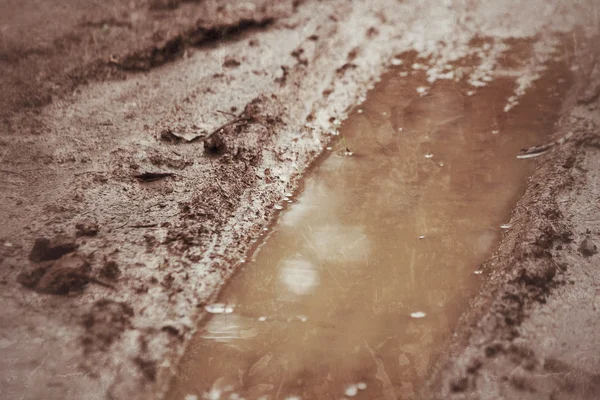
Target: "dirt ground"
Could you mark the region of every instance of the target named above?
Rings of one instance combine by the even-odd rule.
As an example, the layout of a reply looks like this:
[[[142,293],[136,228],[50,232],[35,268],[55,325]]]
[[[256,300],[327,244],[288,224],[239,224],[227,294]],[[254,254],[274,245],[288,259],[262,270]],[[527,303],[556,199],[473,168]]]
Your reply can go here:
[[[120,2],[13,0],[0,4],[0,222],[0,283],[3,308],[0,314],[0,399],[160,399],[202,312],[276,215],[275,205],[289,192],[293,192],[305,170],[334,135],[338,125],[377,80],[396,54],[415,52],[430,63],[433,77],[444,63],[467,57],[481,57],[481,65],[462,78],[477,82],[492,70],[506,46],[523,42],[531,60],[515,78],[515,98],[507,103],[507,113],[527,88],[527,77],[539,72],[561,42],[568,44],[575,84],[552,138],[570,138],[536,161],[538,167],[499,250],[484,268],[485,282],[436,365],[422,398],[595,399],[600,391],[597,327],[598,256],[595,245],[600,243],[600,188],[599,137],[600,49],[592,45],[600,27],[598,4],[592,0],[568,4],[558,1],[504,2],[447,1],[424,5],[419,1],[241,1],[139,0]]]

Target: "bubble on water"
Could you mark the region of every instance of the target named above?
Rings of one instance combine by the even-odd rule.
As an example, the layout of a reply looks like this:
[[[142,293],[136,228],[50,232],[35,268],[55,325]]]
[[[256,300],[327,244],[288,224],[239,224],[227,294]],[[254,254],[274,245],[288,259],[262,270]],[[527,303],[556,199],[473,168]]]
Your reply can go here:
[[[399,75],[402,77],[406,77],[408,76],[408,72],[404,71],[402,73],[401,71]]]
[[[509,223],[505,224],[503,224],[499,227],[502,229],[508,229],[512,227],[513,226]]]
[[[472,273],[476,275],[480,275],[484,272],[480,270],[477,270]]]
[[[6,247],[13,247],[13,244],[9,242],[5,242],[4,245]]]
[[[309,319],[306,316],[302,315],[301,315],[297,317],[299,318],[298,319],[303,322],[305,322]]]
[[[358,387],[357,389],[356,385],[350,385],[346,388],[345,393],[345,395],[351,397],[355,397],[358,392]]]
[[[277,210],[282,210],[283,208],[283,206],[282,206],[278,204],[273,207]]]
[[[358,384],[356,385],[359,390],[365,390],[367,388],[367,384],[364,382],[358,382],[360,383],[356,383]]]
[[[365,111],[363,109],[359,109],[358,108],[357,113],[361,114]]]
[[[413,69],[418,70],[422,68],[422,65],[418,63],[413,63],[412,66]]]
[[[421,86],[422,87],[417,87],[416,90],[418,94],[423,95],[427,92],[427,87]]]
[[[425,237],[426,236],[422,235],[417,238],[421,239],[424,239]]]
[[[264,316],[260,316],[258,319],[258,321],[263,322],[265,322],[267,319],[268,318]]]
[[[402,65],[403,61],[401,59],[394,57],[391,62],[393,66],[397,66]]]
[[[444,162],[440,161],[439,164],[440,167],[443,167],[444,166]]]
[[[189,394],[184,397],[184,400],[198,400],[198,396],[197,395]]]
[[[291,396],[286,397],[286,400],[301,400],[301,398],[302,397],[293,395]]]
[[[346,151],[342,154],[344,154],[344,156],[349,156],[347,157],[352,156],[353,156],[354,153],[350,151]]]
[[[427,314],[421,311],[417,311],[410,314],[411,317],[417,319],[424,318],[426,315]]]
[[[267,232],[269,230],[266,226],[264,229],[263,227],[263,231]]]
[[[332,149],[333,148],[329,146],[325,148],[327,149],[325,150],[331,151]]]
[[[467,94],[467,96],[472,96],[477,92],[473,91],[469,91],[465,94]]]
[[[423,156],[427,159],[429,159],[433,158],[433,154],[429,153],[428,153]]]
[[[492,134],[497,135],[495,134],[499,134],[499,130],[494,130],[493,129]]]
[[[293,197],[293,194],[289,192],[288,192],[283,195],[290,198]]]
[[[388,112],[385,111],[383,112],[382,113],[383,116],[388,116]]]
[[[285,196],[283,199],[285,202],[286,200],[286,202],[290,200],[289,197]]]
[[[403,132],[403,128],[401,127],[399,127],[398,130],[398,132]]]

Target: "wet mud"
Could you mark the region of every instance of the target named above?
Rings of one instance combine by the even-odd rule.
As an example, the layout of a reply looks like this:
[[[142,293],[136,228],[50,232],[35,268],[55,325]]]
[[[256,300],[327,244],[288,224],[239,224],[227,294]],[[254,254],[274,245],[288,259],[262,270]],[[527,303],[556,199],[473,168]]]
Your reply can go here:
[[[397,305],[417,333],[447,313],[443,334],[434,338],[442,352],[430,357],[432,369],[414,368],[415,356],[400,348],[410,363],[394,370],[418,397],[419,382],[432,391],[420,397],[540,398],[594,398],[595,348],[596,277],[598,172],[598,53],[593,46],[598,24],[598,5],[592,0],[573,3],[550,0],[483,2],[355,1],[165,1],[91,2],[83,0],[9,1],[0,5],[0,264],[2,310],[0,314],[0,397],[11,399],[156,399],[164,397],[184,350],[221,289],[236,272],[282,208],[289,214],[302,207],[302,201],[289,207],[284,198],[301,199],[301,178],[320,154],[333,152],[327,162],[338,161],[361,177],[361,167],[378,160],[390,162],[364,171],[382,178],[362,181],[355,200],[380,204],[341,216],[357,225],[358,217],[397,221],[396,210],[413,210],[393,227],[420,251],[443,250],[455,255],[471,246],[480,256],[464,269],[483,271],[464,280],[483,284],[471,303],[448,303],[448,309],[424,306],[444,300],[435,294],[418,309],[407,287]],[[496,170],[488,168],[490,147],[524,156],[518,162],[534,169],[523,198],[518,203],[501,242],[500,249],[479,269],[484,247],[499,233],[497,220],[490,229],[467,231],[467,217],[452,230],[434,233],[435,224],[420,225],[411,215],[419,213],[440,221],[449,216],[434,201],[452,201],[453,188],[475,191],[482,184],[503,195],[489,199],[494,204],[519,199],[490,178],[518,172],[511,162]],[[390,363],[379,354],[378,340],[358,350],[377,380],[372,385],[351,377],[338,377],[334,393],[348,389],[362,395],[384,384],[386,396],[397,395]],[[389,85],[395,92],[359,114],[357,106],[385,72],[392,67],[405,74]],[[460,169],[451,171],[440,155],[461,148],[443,134],[446,129],[461,137],[479,168],[471,175],[467,159],[451,159]],[[376,140],[348,130],[338,142],[340,125],[351,113],[353,122],[375,135]],[[530,117],[533,109],[546,116],[561,102],[556,126]],[[534,126],[554,135],[549,140],[526,142]],[[481,218],[485,210],[467,211],[455,205],[453,214]],[[403,288],[412,277],[399,281],[383,280],[382,287]],[[559,63],[567,65],[576,86],[561,99],[570,82]],[[253,369],[257,377],[275,361],[265,358]],[[321,278],[337,293],[340,289],[327,271]],[[489,136],[470,129],[485,119]],[[525,151],[510,148],[511,131]],[[419,228],[402,234],[401,227],[409,222]],[[469,245],[456,245],[459,230]],[[381,197],[370,187],[391,190]],[[426,318],[411,319],[412,312],[423,312]],[[293,322],[307,330],[309,320]],[[454,323],[464,305],[468,313]],[[415,268],[415,283],[424,279]],[[407,190],[398,193],[399,179]],[[435,291],[451,290],[440,283]],[[313,176],[326,176],[321,167]],[[393,294],[379,291],[387,301]],[[412,64],[399,64],[412,56]]]
[[[325,158],[313,167],[298,195],[288,194],[276,208],[284,210],[274,226],[214,303],[204,306],[209,314],[188,346],[167,399],[178,400],[194,395],[199,398],[292,399],[348,398],[381,399],[416,399],[431,366],[483,276],[480,268],[496,248],[507,228],[512,210],[523,193],[534,163],[516,158],[520,151],[544,142],[556,120],[562,97],[569,86],[569,72],[565,63],[555,63],[520,102],[519,110],[506,116],[502,108],[511,88],[507,81],[499,78],[474,94],[471,86],[444,79],[428,90],[427,74],[419,66],[429,63],[410,54],[396,55],[394,67],[339,128],[339,138],[327,146]],[[540,285],[556,272],[544,271],[549,277],[527,275],[531,285]],[[462,60],[445,68],[450,72],[466,65]],[[506,58],[519,57],[508,52]]]

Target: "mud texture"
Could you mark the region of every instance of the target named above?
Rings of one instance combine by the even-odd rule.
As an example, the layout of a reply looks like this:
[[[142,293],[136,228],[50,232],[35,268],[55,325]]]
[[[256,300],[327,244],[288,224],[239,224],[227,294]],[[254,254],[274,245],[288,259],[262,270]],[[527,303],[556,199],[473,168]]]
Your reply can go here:
[[[207,301],[211,301],[276,215],[275,204],[296,187],[302,173],[319,154],[346,115],[384,71],[394,55],[415,50],[425,59],[438,55],[441,63],[474,55],[465,50],[473,46],[483,58],[490,43],[506,45],[520,38],[536,38],[542,43],[554,33],[564,32],[577,49],[598,25],[596,2],[506,1],[497,3],[449,1],[426,5],[418,1],[220,1],[148,0],[92,2],[85,0],[6,1],[0,7],[0,257],[1,312],[0,317],[0,399],[140,399],[161,398]],[[440,362],[431,393],[446,393],[451,386],[458,397],[477,389],[497,393],[505,387],[490,377],[513,368],[511,354],[533,360],[534,369],[518,375],[510,390],[533,394],[533,370],[562,377],[554,390],[573,388],[572,399],[583,384],[597,382],[594,324],[598,233],[597,88],[598,66],[581,67],[582,88],[565,107],[565,116],[557,132],[574,129],[573,139],[544,156],[500,253],[487,267],[489,284],[461,325],[452,354],[461,354],[452,365]],[[515,300],[498,302],[511,307],[504,315],[489,306],[503,290],[517,291]],[[572,53],[577,64],[594,54],[587,49]],[[469,367],[484,344],[489,356]],[[546,343],[538,337],[556,337]]]

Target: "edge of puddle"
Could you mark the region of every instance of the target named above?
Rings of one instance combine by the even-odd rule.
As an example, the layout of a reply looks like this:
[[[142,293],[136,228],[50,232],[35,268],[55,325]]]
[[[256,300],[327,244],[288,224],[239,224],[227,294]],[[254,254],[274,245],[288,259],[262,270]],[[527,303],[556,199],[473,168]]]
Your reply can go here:
[[[526,190],[513,209],[510,229],[504,234],[498,247],[481,268],[479,288],[458,320],[451,336],[446,339],[442,351],[430,366],[425,383],[419,392],[419,399],[438,400],[446,399],[513,398],[537,399],[536,395],[549,391],[551,400],[555,394],[568,392],[562,399],[598,398],[600,388],[593,381],[594,374],[585,367],[585,362],[547,357],[548,345],[543,337],[560,336],[563,332],[547,325],[549,321],[565,322],[563,314],[552,315],[554,310],[546,310],[551,319],[539,321],[543,308],[556,308],[555,302],[562,302],[562,292],[571,293],[581,290],[574,279],[581,278],[580,286],[595,285],[574,261],[584,256],[579,248],[582,238],[599,237],[599,233],[582,226],[582,219],[572,212],[584,197],[599,196],[586,183],[586,179],[600,173],[598,158],[597,129],[600,123],[600,99],[597,95],[590,103],[582,100],[592,86],[600,93],[600,74],[593,74],[600,61],[600,47],[596,46],[595,52],[579,71],[571,75],[571,84],[562,102],[558,119],[548,136],[547,143],[557,142],[569,135],[573,136],[534,161],[534,172],[529,176]],[[584,333],[561,344],[565,353],[579,347],[578,341],[586,338]],[[559,371],[539,379],[539,372],[544,370],[547,361],[560,366]],[[584,377],[576,380],[580,386],[572,390],[564,389],[573,382],[568,375],[574,373]],[[548,332],[535,332],[531,327],[547,328]],[[580,325],[585,318],[585,312],[581,311]],[[587,167],[592,164],[593,169],[582,168],[585,161]],[[573,330],[583,328],[576,325]]]

